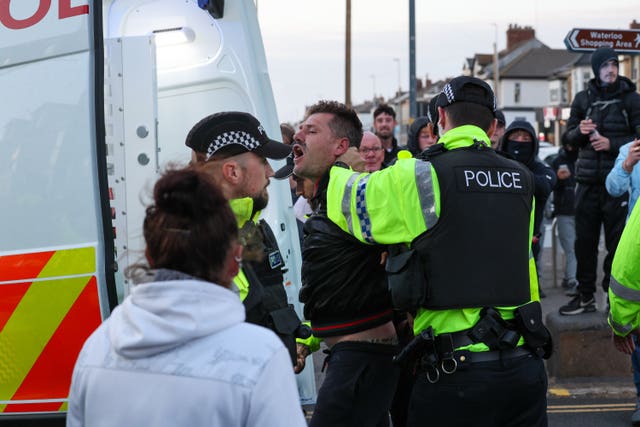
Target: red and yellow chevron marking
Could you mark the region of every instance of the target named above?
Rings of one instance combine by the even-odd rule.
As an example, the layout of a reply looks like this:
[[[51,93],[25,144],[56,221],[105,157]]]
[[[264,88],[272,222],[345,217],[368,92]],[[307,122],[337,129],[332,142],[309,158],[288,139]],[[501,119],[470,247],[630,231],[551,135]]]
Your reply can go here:
[[[0,413],[65,411],[73,366],[84,341],[101,322],[96,275],[96,253],[94,247],[86,247],[42,252],[0,256]]]

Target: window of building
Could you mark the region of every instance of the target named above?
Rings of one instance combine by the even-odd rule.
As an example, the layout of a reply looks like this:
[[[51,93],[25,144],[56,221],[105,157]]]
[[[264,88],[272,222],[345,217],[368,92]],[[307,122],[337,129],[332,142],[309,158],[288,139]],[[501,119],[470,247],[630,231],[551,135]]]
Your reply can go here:
[[[521,94],[521,87],[520,83],[515,83],[514,90],[514,103],[518,104],[519,102],[520,104]]]

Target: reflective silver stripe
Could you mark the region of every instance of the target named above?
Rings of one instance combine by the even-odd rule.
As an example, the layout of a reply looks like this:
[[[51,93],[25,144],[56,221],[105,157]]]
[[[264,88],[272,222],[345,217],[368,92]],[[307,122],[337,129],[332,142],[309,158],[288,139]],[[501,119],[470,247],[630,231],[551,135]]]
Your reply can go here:
[[[415,163],[415,176],[418,194],[425,224],[427,230],[433,227],[438,220],[435,209],[435,200],[431,172],[431,164],[425,161],[417,160]]]
[[[366,191],[366,186],[371,175],[365,175],[358,183],[356,187],[356,212],[360,225],[362,236],[365,241],[371,243],[375,243],[372,234],[370,217],[367,210],[365,193]]]
[[[622,325],[618,323],[613,320],[611,312],[609,312],[608,319],[611,326],[615,331],[622,335],[626,335],[630,333],[633,329],[632,324]]]
[[[353,173],[349,178],[345,186],[341,207],[342,208],[342,212],[346,220],[348,228],[350,234],[353,235],[353,219],[351,215],[350,204],[351,196],[353,185],[356,180],[361,174]]]
[[[626,300],[636,302],[640,302],[640,291],[638,290],[631,289],[625,286],[620,283],[612,276],[610,278],[610,287],[614,294]]]

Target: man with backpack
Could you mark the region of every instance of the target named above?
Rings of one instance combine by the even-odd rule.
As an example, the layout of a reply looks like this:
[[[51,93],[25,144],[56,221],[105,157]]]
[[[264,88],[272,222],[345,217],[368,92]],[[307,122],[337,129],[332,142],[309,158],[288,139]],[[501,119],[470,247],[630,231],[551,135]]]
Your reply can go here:
[[[620,147],[633,139],[637,128],[640,128],[640,96],[636,91],[636,85],[627,78],[618,74],[618,56],[612,48],[602,47],[594,51],[590,60],[595,77],[589,81],[587,89],[578,93],[572,104],[565,137],[567,142],[579,150],[576,166],[576,246],[578,293],[570,302],[559,309],[561,315],[572,315],[596,311],[595,300],[598,248],[601,226],[604,225],[605,241],[607,252],[603,265],[604,275],[602,286],[606,292],[609,284],[612,259],[625,224],[628,194],[615,198],[608,194],[605,185],[606,178],[614,164]]]

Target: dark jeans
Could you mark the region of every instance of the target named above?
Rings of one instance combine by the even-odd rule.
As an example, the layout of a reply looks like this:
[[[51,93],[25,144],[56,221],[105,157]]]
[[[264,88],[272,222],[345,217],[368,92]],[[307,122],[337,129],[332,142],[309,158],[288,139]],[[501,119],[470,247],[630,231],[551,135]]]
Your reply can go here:
[[[604,225],[605,243],[607,251],[603,264],[604,277],[602,283],[603,290],[608,291],[612,260],[625,224],[628,208],[627,204],[628,194],[620,197],[612,197],[608,194],[604,185],[590,185],[578,184],[576,191],[576,211],[575,220],[576,230],[575,251],[577,262],[576,278],[579,282],[578,289],[582,295],[593,295],[596,290],[598,247],[600,238],[601,226]]]
[[[409,410],[408,426],[459,426],[490,427],[501,426],[542,427],[547,426],[546,407],[547,379],[543,361],[535,356],[529,355],[506,360],[474,363],[451,374],[441,374],[439,380],[434,384],[428,382],[423,374],[419,375],[414,385]]]
[[[358,426],[385,427],[389,425],[389,410],[395,390],[399,372],[392,360],[398,349],[394,346],[361,342],[340,342],[331,348],[327,361],[328,365],[325,379],[319,391],[310,427],[337,427]]]
[[[410,364],[405,364],[405,366],[401,366],[397,385],[390,410],[391,418],[394,427],[405,427],[407,423],[408,410],[412,387],[415,380],[414,367]],[[394,324],[401,349],[410,343],[414,337],[413,330],[407,320],[407,313],[395,311],[394,314]]]

